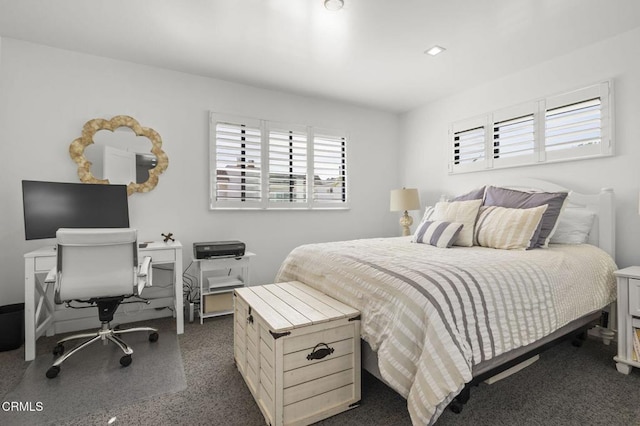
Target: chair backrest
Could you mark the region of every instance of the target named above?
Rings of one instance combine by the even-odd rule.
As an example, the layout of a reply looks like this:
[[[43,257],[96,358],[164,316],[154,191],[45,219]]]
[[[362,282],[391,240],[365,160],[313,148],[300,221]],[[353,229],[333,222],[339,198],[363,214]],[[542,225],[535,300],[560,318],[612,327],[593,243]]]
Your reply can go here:
[[[57,231],[57,275],[55,295],[56,304],[72,300],[87,300],[93,298],[127,296],[134,294],[137,283],[138,254],[137,249],[137,233],[136,229],[122,228],[72,229],[62,228]]]

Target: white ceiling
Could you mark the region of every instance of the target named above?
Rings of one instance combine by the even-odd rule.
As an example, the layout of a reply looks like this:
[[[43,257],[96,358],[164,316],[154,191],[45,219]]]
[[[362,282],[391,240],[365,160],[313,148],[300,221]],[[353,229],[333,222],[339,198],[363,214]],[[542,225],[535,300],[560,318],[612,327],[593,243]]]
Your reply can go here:
[[[345,0],[345,8],[335,13],[325,10],[321,0],[0,0],[0,36],[30,41],[51,46],[279,90],[345,101],[396,112],[406,111],[435,99],[520,70],[640,26],[640,0]],[[448,49],[434,58],[422,52],[436,44]]]

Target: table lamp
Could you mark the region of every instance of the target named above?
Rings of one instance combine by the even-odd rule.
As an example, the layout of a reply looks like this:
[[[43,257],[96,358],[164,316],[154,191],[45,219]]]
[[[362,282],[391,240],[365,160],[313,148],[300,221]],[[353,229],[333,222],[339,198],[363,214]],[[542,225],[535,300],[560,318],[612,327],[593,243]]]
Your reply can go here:
[[[410,226],[412,225],[413,221],[412,217],[408,214],[408,210],[420,210],[420,205],[418,191],[414,188],[404,188],[400,189],[391,190],[390,205],[390,211],[404,211],[404,213],[400,220],[400,224],[403,230],[403,236],[407,236],[410,235]]]

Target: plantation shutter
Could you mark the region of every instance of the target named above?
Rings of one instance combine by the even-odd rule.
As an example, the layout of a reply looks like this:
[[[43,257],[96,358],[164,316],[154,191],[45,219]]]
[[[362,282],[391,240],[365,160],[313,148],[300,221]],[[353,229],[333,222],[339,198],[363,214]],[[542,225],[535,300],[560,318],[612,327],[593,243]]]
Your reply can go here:
[[[451,148],[449,160],[449,173],[453,174],[534,164],[608,156],[614,154],[613,132],[612,81],[607,81],[555,96],[543,98],[493,112],[471,119],[455,122],[450,127]]]
[[[485,156],[485,128],[483,127],[475,128],[454,133],[454,164],[466,164],[484,160]]]
[[[307,132],[306,128],[294,128],[289,126],[281,128],[269,128],[268,156],[269,160],[268,195],[269,203],[295,203],[299,205],[307,203],[307,169],[308,161]]]
[[[210,209],[347,209],[347,156],[346,151],[347,137],[345,132],[333,130],[319,130],[311,126],[295,125],[227,115],[210,112]]]
[[[609,134],[608,82],[548,99],[546,103],[544,116],[545,124],[544,150],[547,160],[554,160],[607,154],[611,153]]]
[[[487,168],[487,130],[488,122],[486,117],[479,117],[475,118],[453,123],[450,129],[450,138],[451,136],[449,171],[454,173],[481,170]]]
[[[574,148],[586,144],[597,144],[601,143],[601,100],[598,98],[548,110],[545,115],[546,131],[545,150],[553,150]]]
[[[215,122],[215,150],[212,162],[215,166],[215,173],[212,184],[214,188],[214,204],[223,207],[227,205],[232,206],[238,203],[259,204],[262,200],[261,180],[262,164],[261,153],[262,133],[259,121],[237,119],[235,120],[220,120]]]
[[[314,134],[313,145],[313,201],[317,204],[338,205],[347,203],[347,184],[346,161],[346,136],[333,135],[328,132],[318,131]]]
[[[506,166],[530,163],[537,161],[535,145],[536,141],[536,129],[535,112],[538,108],[537,102],[531,102],[501,110],[492,114],[492,119],[491,149],[492,167],[502,167]]]

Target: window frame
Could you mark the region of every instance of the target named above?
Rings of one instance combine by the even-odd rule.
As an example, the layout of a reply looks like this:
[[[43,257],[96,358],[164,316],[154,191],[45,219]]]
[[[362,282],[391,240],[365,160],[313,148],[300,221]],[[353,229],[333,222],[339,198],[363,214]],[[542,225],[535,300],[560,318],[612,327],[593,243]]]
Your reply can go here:
[[[614,155],[613,120],[613,80],[609,80],[564,93],[535,100],[481,115],[472,119],[460,120],[451,124],[449,130],[449,161],[448,170],[449,174],[456,174],[514,167],[606,157]],[[599,133],[599,143],[554,150],[547,149],[547,113],[552,110],[588,102],[596,98],[600,100]],[[522,117],[533,117],[533,149],[524,151],[522,155],[515,155],[495,159],[494,135],[499,124]],[[484,158],[472,164],[457,164],[456,159],[456,134],[472,130],[473,126],[478,127],[478,123],[484,123],[485,151]]]
[[[348,132],[331,129],[258,119],[214,112],[210,114],[209,161],[209,209],[214,210],[346,210],[350,208],[349,202],[348,147]],[[218,163],[218,123],[229,123],[236,126],[249,125],[260,130],[260,201],[218,199],[219,182]],[[270,172],[277,162],[282,165],[282,158],[276,159],[275,151],[281,151],[275,142],[272,147],[272,135],[274,140],[282,139],[274,136],[286,134],[289,130],[306,136],[306,158],[306,163],[304,173],[304,188],[303,201],[278,201],[271,199],[273,186],[270,186],[274,178]],[[343,165],[338,173],[339,177],[335,178],[340,184],[342,201],[328,200],[316,200],[316,191],[314,149],[316,142],[316,135],[322,135],[342,141],[343,145],[338,161]],[[289,173],[299,180],[303,172],[292,164],[296,161],[290,155]],[[294,174],[296,168],[300,171]]]

